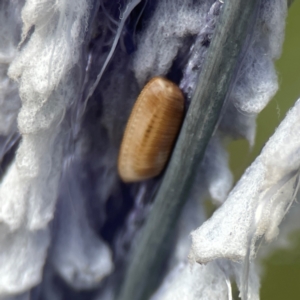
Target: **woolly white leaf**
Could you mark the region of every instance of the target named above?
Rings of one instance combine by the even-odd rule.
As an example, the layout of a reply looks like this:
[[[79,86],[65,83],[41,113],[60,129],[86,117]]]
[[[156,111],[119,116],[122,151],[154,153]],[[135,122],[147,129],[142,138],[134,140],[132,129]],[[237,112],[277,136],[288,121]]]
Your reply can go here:
[[[201,263],[210,261],[220,257],[225,257],[234,260],[244,260],[248,248],[251,247],[253,256],[253,251],[254,243],[260,236],[265,235],[266,240],[270,240],[276,236],[278,232],[277,227],[285,214],[286,210],[294,196],[295,182],[298,182],[298,172],[300,165],[300,142],[299,138],[300,132],[300,103],[299,99],[289,113],[265,146],[260,155],[248,169],[230,194],[223,206],[216,211],[213,216],[198,229],[192,233],[193,244],[192,247],[192,258]]]

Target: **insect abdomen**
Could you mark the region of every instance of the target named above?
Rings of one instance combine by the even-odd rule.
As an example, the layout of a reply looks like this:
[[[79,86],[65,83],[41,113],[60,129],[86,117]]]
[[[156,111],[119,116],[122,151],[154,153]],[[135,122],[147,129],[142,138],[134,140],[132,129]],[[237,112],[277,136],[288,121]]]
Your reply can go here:
[[[184,110],[184,98],[182,93],[176,85],[167,79],[160,77],[155,77],[146,85],[140,94],[135,104],[126,127],[120,151],[118,163],[118,168],[119,174],[123,181],[128,182],[132,182],[144,180],[158,175],[164,168],[168,160],[178,133],[182,121]]]

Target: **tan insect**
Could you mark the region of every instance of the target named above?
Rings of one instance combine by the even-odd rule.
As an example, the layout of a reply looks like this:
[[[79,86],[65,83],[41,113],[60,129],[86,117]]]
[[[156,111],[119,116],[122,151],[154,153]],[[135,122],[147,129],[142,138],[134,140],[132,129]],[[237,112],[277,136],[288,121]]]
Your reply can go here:
[[[144,88],[141,92],[134,106],[125,130],[118,160],[118,171],[120,176],[124,182],[132,182],[145,180],[158,175],[164,168],[167,162],[173,147],[182,122],[184,110],[184,97],[177,85],[162,77],[153,77]]]

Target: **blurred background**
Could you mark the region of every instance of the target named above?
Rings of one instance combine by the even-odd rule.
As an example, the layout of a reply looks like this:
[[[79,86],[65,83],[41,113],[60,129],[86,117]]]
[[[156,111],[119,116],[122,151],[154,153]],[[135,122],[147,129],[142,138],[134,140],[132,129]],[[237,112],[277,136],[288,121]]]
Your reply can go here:
[[[289,9],[286,27],[286,32],[282,55],[276,64],[279,81],[279,90],[277,94],[270,103],[259,116],[257,122],[257,133],[254,148],[250,150],[248,142],[243,140],[231,142],[228,148],[230,155],[230,164],[236,182],[246,169],[260,152],[262,148],[286,114],[300,96],[300,61],[299,57],[300,51],[300,1],[295,1]],[[263,267],[264,267],[261,285],[261,300],[280,300],[284,299],[293,300],[300,300],[300,231],[289,237],[291,244],[290,248],[274,252],[268,259],[264,261]],[[296,203],[293,205],[300,205],[300,203]]]

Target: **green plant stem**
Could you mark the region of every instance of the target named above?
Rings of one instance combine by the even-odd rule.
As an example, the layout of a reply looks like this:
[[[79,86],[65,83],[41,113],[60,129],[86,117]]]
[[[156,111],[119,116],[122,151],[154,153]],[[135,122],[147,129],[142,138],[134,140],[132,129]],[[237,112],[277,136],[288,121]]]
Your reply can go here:
[[[188,198],[196,173],[200,166],[205,150],[214,131],[219,118],[224,101],[231,85],[240,60],[242,51],[250,26],[253,27],[253,17],[259,5],[259,0],[237,0],[233,1],[225,1],[202,71],[200,75],[197,87],[183,125],[174,151],[160,187],[155,199],[152,210],[139,238],[137,245],[133,252],[132,258],[125,277],[123,285],[118,296],[118,300],[147,300],[154,287],[154,282],[161,270],[161,266],[167,258],[167,254],[165,250],[166,242],[172,233],[183,206]]]

